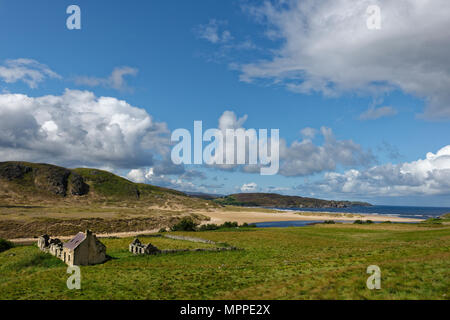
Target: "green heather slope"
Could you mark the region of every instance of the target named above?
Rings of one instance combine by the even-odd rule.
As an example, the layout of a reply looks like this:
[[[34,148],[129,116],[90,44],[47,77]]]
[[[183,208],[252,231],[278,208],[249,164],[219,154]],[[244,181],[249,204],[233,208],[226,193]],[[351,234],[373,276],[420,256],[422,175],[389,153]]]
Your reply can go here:
[[[231,195],[221,198],[215,200],[218,204],[226,205],[249,206],[258,207],[294,208],[342,208],[354,206],[371,206],[371,204],[362,202],[338,201],[333,201],[295,196],[290,196],[268,193],[241,193]]]
[[[134,183],[128,180],[108,172],[95,169],[86,169],[74,169],[72,172],[81,176],[86,183],[91,187],[96,196],[117,199],[146,199],[150,197],[168,195],[186,197],[184,193],[175,190],[163,188],[145,184]]]
[[[106,171],[85,168],[75,169],[69,169],[47,164],[39,164],[24,162],[1,162],[0,167],[0,203],[14,203],[21,202],[30,204],[44,200],[49,201],[79,201],[83,200],[100,201],[125,201],[144,202],[157,205],[162,204],[167,200],[174,201],[178,204],[194,203],[201,204],[207,203],[199,199],[193,199],[181,192],[169,189],[148,185],[135,183]]]

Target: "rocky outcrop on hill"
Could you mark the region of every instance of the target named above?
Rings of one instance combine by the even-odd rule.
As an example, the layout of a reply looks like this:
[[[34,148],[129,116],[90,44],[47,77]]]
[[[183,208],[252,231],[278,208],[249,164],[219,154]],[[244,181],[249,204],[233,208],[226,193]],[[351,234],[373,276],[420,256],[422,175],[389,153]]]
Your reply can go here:
[[[5,162],[0,164],[0,179],[3,179],[9,182],[14,182],[25,188],[35,188],[41,191],[46,191],[54,195],[65,196],[69,194],[79,196],[86,195],[89,191],[89,185],[87,185],[82,177],[76,173],[68,169],[51,165],[36,164],[32,164],[17,162]]]
[[[70,180],[70,185],[69,183],[70,189],[70,193],[73,195],[77,196],[81,196],[87,194],[89,191],[89,185],[85,183],[84,179],[79,175],[75,173],[72,173],[69,180]]]
[[[6,179],[6,180],[10,181],[23,178],[25,174],[32,171],[32,168],[23,165],[19,163],[4,163],[0,168],[0,178]]]

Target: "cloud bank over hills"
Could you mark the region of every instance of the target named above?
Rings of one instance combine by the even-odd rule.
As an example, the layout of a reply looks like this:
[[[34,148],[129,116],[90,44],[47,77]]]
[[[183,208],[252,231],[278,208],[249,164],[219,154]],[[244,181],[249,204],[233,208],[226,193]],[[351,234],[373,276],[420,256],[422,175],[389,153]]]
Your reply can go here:
[[[393,197],[398,196],[423,195],[450,195],[450,144],[441,149],[436,153],[429,152],[424,159],[420,159],[416,161],[397,164],[386,164],[372,167],[366,170],[349,170],[343,173],[332,172],[326,173],[324,179],[314,187],[323,192],[344,193],[374,196],[384,195]]]

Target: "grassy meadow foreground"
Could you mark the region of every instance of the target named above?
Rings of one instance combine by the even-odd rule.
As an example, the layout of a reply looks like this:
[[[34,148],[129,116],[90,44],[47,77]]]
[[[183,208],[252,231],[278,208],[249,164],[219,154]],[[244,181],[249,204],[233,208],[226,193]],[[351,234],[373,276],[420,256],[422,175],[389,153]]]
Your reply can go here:
[[[118,238],[102,239],[108,248],[107,253],[112,259],[102,265],[81,267],[82,277],[82,290],[68,290],[66,286],[67,268],[61,261],[48,254],[41,253],[36,246],[18,246],[0,253],[0,299],[450,299],[450,225],[414,224],[383,224],[369,225],[335,224],[297,228],[243,229],[229,229],[196,233],[180,232],[174,233],[204,238],[238,247],[244,250],[225,252],[187,252],[170,255],[144,256],[134,256],[127,251],[132,238]],[[161,249],[206,247],[210,245],[152,237],[141,237],[142,242],[150,242]],[[368,265],[378,265],[382,271],[381,290],[368,290],[366,286]]]

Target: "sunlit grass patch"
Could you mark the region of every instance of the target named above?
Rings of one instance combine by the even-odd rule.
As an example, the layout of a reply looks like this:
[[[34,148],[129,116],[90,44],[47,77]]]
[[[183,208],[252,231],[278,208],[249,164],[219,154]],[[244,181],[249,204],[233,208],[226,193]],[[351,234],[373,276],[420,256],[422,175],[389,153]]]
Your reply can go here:
[[[0,299],[28,298],[35,299],[447,299],[450,291],[450,228],[445,226],[437,228],[414,225],[381,224],[367,225],[335,224],[296,228],[283,228],[253,229],[251,233],[234,230],[195,232],[176,232],[177,235],[192,236],[227,244],[245,249],[240,251],[220,252],[184,252],[170,255],[134,256],[128,252],[128,245],[133,239],[103,239],[112,259],[102,265],[82,267],[82,290],[69,291],[64,285],[67,278],[66,267],[58,259],[51,257],[43,258],[36,247],[17,247],[0,254]],[[144,243],[151,243],[161,249],[195,248],[211,246],[205,244],[148,236],[139,238]],[[381,290],[370,290],[366,288],[367,272],[368,265],[378,265],[381,270]]]

